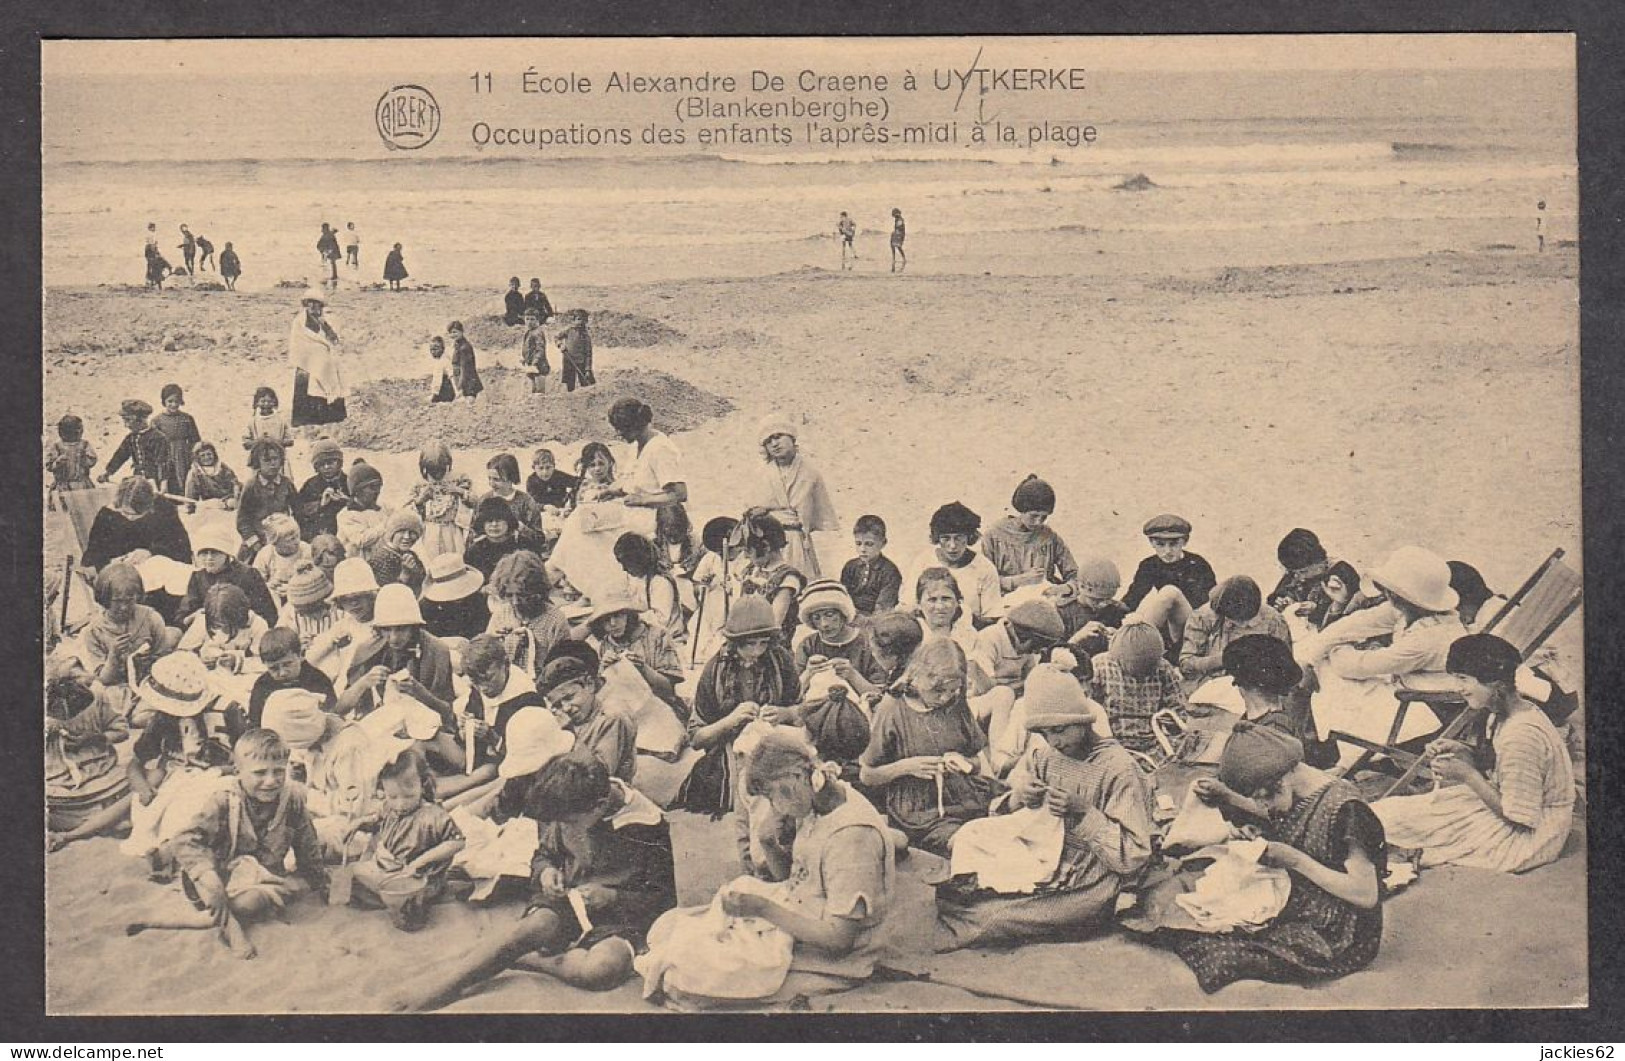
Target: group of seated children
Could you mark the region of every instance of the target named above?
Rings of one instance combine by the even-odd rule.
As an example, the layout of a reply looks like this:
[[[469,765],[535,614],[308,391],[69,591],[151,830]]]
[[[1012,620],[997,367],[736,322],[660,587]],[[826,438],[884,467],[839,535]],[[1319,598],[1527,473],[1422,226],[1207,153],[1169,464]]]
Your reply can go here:
[[[612,452],[591,442],[572,477],[541,449],[523,486],[512,454],[492,458],[481,497],[439,442],[423,447],[418,481],[397,509],[380,506],[384,476],[325,438],[310,447],[312,475],[297,489],[286,475],[287,434],[263,388],[246,439],[252,478],[224,496],[234,514],[180,532],[152,485],[177,486],[220,464],[177,419],[148,428],[144,402],[125,403],[129,434],[114,461],[134,460],[137,478],[91,532],[96,614],[52,648],[48,755],[54,847],[131,822],[126,849],[148,858],[241,953],[253,948],[241,926],[311,890],[332,894],[332,868],[353,863],[351,901],[386,907],[399,928],[421,928],[436,898],[527,896],[513,925],[401,988],[399,1008],[433,1008],[515,964],[586,989],[607,989],[640,972],[646,993],[678,1008],[762,1004],[843,987],[870,975],[895,925],[897,858],[918,850],[937,857],[937,949],[1077,938],[1102,930],[1158,864],[1156,774],[1191,715],[1234,714],[1214,776],[1194,783],[1193,800],[1217,808],[1236,832],[1268,840],[1256,867],[1290,874],[1292,897],[1249,934],[1161,924],[1147,938],[1184,958],[1207,991],[1241,978],[1300,981],[1338,976],[1370,963],[1381,941],[1386,842],[1422,849],[1422,860],[1523,870],[1555,859],[1568,833],[1575,787],[1559,726],[1574,700],[1500,638],[1468,631],[1488,593],[1474,570],[1408,545],[1363,576],[1300,528],[1281,540],[1283,574],[1271,592],[1188,551],[1191,523],[1168,513],[1144,524],[1152,548],[1125,591],[1111,559],[1074,553],[1050,525],[1056,493],[1034,475],[1016,485],[1009,513],[983,535],[981,516],[956,500],[930,515],[927,548],[901,569],[886,556],[887,525],[871,514],[854,523],[855,556],[829,579],[792,564],[785,523],[767,507],[709,523],[684,567],[650,537],[626,531],[613,542],[624,581],[580,600],[550,559],[560,524],[576,506],[614,495]],[[1336,766],[1335,733],[1390,724],[1394,675],[1448,671],[1488,719],[1494,759],[1465,741],[1436,741],[1425,750],[1442,793],[1366,802]],[[679,908],[665,807],[730,820],[739,872],[706,907]],[[61,489],[75,489],[95,461],[67,420],[51,466]],[[731,952],[717,925],[742,917],[784,945]],[[126,724],[140,732],[121,787],[106,752]]]

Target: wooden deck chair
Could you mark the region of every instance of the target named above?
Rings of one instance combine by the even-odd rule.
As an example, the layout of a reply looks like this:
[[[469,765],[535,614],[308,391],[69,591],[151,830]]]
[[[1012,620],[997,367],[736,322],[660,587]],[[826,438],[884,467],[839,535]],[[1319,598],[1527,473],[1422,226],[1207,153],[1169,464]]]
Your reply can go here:
[[[1399,770],[1398,779],[1382,795],[1394,795],[1413,779],[1424,763],[1420,750],[1430,740],[1443,738],[1473,741],[1482,740],[1484,720],[1480,712],[1468,711],[1458,683],[1448,675],[1435,672],[1401,676],[1394,686],[1399,705],[1386,742],[1380,743],[1334,731],[1330,739],[1362,747],[1363,753],[1344,772],[1347,777],[1379,761]],[[1494,634],[1511,643],[1525,663],[1579,607],[1584,583],[1581,575],[1563,561],[1565,551],[1558,547],[1483,626],[1480,632]],[[1408,712],[1416,704],[1432,711],[1440,726],[1434,733],[1400,743],[1399,737]]]

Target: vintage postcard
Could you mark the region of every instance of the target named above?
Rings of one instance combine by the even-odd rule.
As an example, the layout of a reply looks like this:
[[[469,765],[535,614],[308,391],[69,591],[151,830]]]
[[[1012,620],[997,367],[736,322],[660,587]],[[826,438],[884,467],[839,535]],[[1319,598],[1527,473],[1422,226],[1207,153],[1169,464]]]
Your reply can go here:
[[[1284,1010],[1555,1008],[1588,1004],[1575,41],[1569,34],[1412,36],[46,40],[42,45],[45,545],[46,1010],[53,1015]]]

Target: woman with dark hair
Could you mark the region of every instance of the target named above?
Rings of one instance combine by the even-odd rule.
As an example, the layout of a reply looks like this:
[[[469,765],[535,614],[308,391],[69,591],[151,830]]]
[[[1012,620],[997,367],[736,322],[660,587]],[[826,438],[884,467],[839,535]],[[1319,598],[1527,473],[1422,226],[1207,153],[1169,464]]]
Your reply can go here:
[[[663,630],[675,642],[686,638],[686,620],[675,578],[660,565],[657,549],[649,539],[631,532],[622,534],[615,542],[614,557],[628,576],[630,591],[653,625]]]
[[[1460,638],[1450,646],[1446,669],[1461,682],[1468,709],[1487,713],[1494,754],[1487,771],[1481,769],[1477,752],[1458,740],[1436,739],[1427,746],[1432,773],[1439,788],[1424,795],[1390,797],[1373,805],[1392,844],[1422,849],[1422,865],[1456,864],[1518,873],[1556,860],[1571,830],[1575,791],[1573,771],[1565,741],[1539,706],[1520,695],[1514,683],[1521,660],[1514,646],[1494,635],[1476,634]]]
[[[910,608],[917,603],[911,593],[926,568],[942,568],[948,570],[956,581],[969,623],[976,629],[991,625],[1004,613],[999,572],[985,555],[974,547],[980,539],[981,517],[958,500],[937,508],[931,517],[929,527],[931,547],[917,555],[903,570],[903,605]]]
[[[635,455],[620,479],[621,501],[628,508],[654,510],[654,529],[651,537],[662,554],[663,566],[671,564],[669,550],[674,546],[680,550],[680,560],[686,560],[692,548],[692,531],[685,507],[688,495],[681,453],[668,436],[652,427],[653,410],[637,399],[624,398],[616,401],[609,411],[608,421],[623,440],[633,445]]]
[[[150,480],[132,475],[118,484],[113,505],[100,510],[92,523],[81,560],[81,565],[98,571],[111,562],[138,550],[154,555],[162,555],[183,563],[190,563],[193,555],[189,537],[172,504],[157,504],[156,491]]]
[[[799,621],[798,597],[807,584],[804,574],[788,564],[784,558],[787,536],[782,526],[771,515],[746,516],[740,527],[744,538],[743,547],[751,561],[743,574],[742,592],[748,595],[759,595],[768,601],[778,622],[785,643],[790,644]]]
[[[1221,754],[1217,778],[1199,778],[1192,787],[1200,800],[1256,827],[1267,844],[1259,863],[1287,870],[1291,878],[1290,895],[1281,911],[1262,928],[1250,933],[1211,934],[1164,928],[1152,938],[1174,950],[1191,968],[1203,990],[1210,993],[1239,979],[1297,983],[1337,978],[1367,966],[1377,956],[1382,937],[1381,881],[1386,867],[1384,827],[1350,782],[1304,764],[1302,743],[1274,727],[1238,721]]]

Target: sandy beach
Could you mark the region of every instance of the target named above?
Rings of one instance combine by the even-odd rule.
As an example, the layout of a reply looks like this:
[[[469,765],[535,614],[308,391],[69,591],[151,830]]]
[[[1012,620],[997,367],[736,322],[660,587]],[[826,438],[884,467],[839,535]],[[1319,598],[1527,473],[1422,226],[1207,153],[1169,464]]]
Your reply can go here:
[[[1273,580],[1275,542],[1291,526],[1312,526],[1333,552],[1365,566],[1408,541],[1474,562],[1505,593],[1556,546],[1579,558],[1575,252],[1463,248],[1455,253],[1179,269],[1126,252],[1097,256],[1099,268],[1068,276],[905,274],[813,268],[748,280],[701,280],[553,289],[553,302],[606,314],[597,352],[602,387],[641,387],[662,427],[662,394],[674,394],[695,519],[742,508],[738,484],[759,459],[751,426],[771,410],[802,424],[807,453],[824,469],[845,523],[870,510],[889,521],[894,557],[918,550],[931,509],[955,497],[995,519],[1020,476],[1036,470],[1054,484],[1060,501],[1053,523],[1080,555],[1102,553],[1127,570],[1146,552],[1138,527],[1149,513],[1175,509],[1196,525],[1192,544],[1219,572]],[[1371,969],[1319,988],[1243,984],[1206,998],[1177,959],[1112,933],[1094,942],[940,958],[904,954],[897,963],[925,980],[875,983],[821,1003],[836,1010],[923,1011],[1026,1005],[1103,1009],[1574,1005],[1585,998],[1585,872],[1579,833],[1559,863],[1523,877],[1434,869],[1392,902],[1383,952]],[[125,938],[121,925],[149,905],[178,902],[101,838],[47,859],[48,1009],[58,1013],[376,1012],[399,971],[455,951],[517,908],[438,907],[430,930],[411,938],[393,932],[382,915],[307,906],[257,932],[262,958],[239,964],[199,933]],[[170,379],[193,382],[187,408],[236,465],[247,397],[258,383],[286,387],[282,349],[298,290],[232,293],[183,287],[159,295],[124,288],[53,288],[47,293],[46,419],[79,410],[104,455],[115,442],[117,400]],[[342,286],[331,302],[358,394],[389,380],[420,379],[421,341],[454,317],[468,321],[484,367],[513,366],[516,354],[492,317],[501,291],[444,288],[393,293]],[[635,985],[588,997],[529,974],[511,972],[455,1009],[514,1011],[642,1010]],[[682,901],[703,901],[725,875],[727,827],[676,816]],[[553,442],[567,460],[587,440],[554,429],[588,423],[581,393],[537,398],[526,447]],[[415,477],[416,435],[387,448],[358,449],[385,472],[385,505],[402,498]],[[1001,1002],[953,985],[1007,981],[1014,962],[1032,986]],[[1556,638],[1565,666],[1578,675],[1580,622],[1572,620]],[[457,449],[458,469],[477,475],[495,445]],[[408,435],[427,419],[412,409],[394,419]],[[904,877],[918,890],[922,855]],[[292,470],[308,474],[301,443]],[[835,535],[828,556],[850,555]]]

